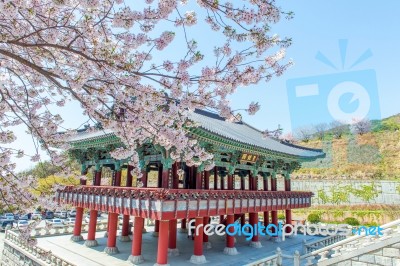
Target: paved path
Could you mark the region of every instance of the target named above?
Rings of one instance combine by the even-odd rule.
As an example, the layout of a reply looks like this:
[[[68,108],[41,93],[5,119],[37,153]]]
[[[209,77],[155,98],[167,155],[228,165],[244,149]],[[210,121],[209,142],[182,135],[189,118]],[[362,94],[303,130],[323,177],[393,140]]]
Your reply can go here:
[[[110,256],[103,252],[107,239],[103,237],[105,232],[100,232],[96,234],[99,246],[92,248],[85,247],[83,242],[78,243],[70,242],[70,235],[54,237],[40,238],[38,242],[40,246],[46,249],[51,249],[53,253],[61,256],[71,262],[79,266],[129,266],[133,265],[127,261],[131,250],[131,242],[117,242],[120,253],[116,255]],[[274,255],[277,247],[279,246],[284,254],[291,255],[297,250],[301,251],[303,240],[312,241],[319,237],[307,236],[299,236],[277,243],[267,240],[266,237],[261,237],[262,248],[258,249],[252,248],[248,246],[248,242],[242,237],[237,237],[237,242],[235,245],[240,254],[235,256],[230,256],[222,254],[225,244],[224,237],[214,235],[209,237],[212,244],[212,249],[204,250],[204,254],[208,262],[206,265],[227,266],[232,265],[243,265],[268,256]],[[190,265],[189,261],[193,251],[193,241],[188,238],[186,234],[178,233],[178,240],[177,245],[181,255],[174,257],[169,257],[167,262],[171,265],[175,265],[179,266]],[[140,265],[147,266],[153,266],[156,261],[157,247],[157,238],[152,236],[151,232],[143,234],[143,244],[142,249],[145,262]],[[286,260],[283,265],[292,265],[292,261]],[[147,227],[147,231],[152,231],[154,227]]]

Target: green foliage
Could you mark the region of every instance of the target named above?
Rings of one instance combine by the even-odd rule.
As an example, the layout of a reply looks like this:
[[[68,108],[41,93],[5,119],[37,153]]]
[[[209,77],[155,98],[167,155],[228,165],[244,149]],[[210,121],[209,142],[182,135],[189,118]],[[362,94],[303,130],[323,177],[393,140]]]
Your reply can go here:
[[[312,213],[308,215],[307,220],[308,221],[313,224],[315,224],[321,222],[321,218],[319,214],[315,213]]]
[[[396,131],[400,130],[400,124],[398,120],[399,120],[399,117],[397,116],[393,116],[395,117],[391,117],[382,121],[377,129],[379,131]]]
[[[318,203],[322,204],[326,204],[326,203],[330,202],[330,199],[326,192],[322,189],[319,189],[317,192]]]
[[[356,226],[360,225],[360,223],[356,218],[350,217],[346,217],[348,218],[345,218],[343,222],[346,224],[348,224],[352,226]]]
[[[284,220],[285,218],[285,214],[283,213],[279,213],[278,216],[279,221],[280,220]]]
[[[345,185],[347,186],[341,186],[339,187],[333,186],[330,188],[331,196],[331,202],[334,204],[338,205],[344,203],[349,203],[350,201],[350,196],[351,186],[349,185]]]
[[[357,197],[363,200],[364,202],[369,203],[379,195],[379,192],[378,187],[374,182],[370,184],[372,185],[363,185],[362,184],[361,189],[357,189],[353,188],[352,189],[351,193]]]
[[[370,222],[368,223],[364,223],[363,225],[368,227],[372,227],[373,226],[377,227],[379,224],[375,222]]]
[[[31,169],[19,173],[20,176],[32,176],[36,178],[45,178],[54,175],[63,171],[63,167],[56,166],[54,165],[49,161],[44,161],[38,163]],[[73,169],[77,174],[80,173],[80,167],[76,161],[71,159],[72,160],[68,160],[65,166],[66,167]]]

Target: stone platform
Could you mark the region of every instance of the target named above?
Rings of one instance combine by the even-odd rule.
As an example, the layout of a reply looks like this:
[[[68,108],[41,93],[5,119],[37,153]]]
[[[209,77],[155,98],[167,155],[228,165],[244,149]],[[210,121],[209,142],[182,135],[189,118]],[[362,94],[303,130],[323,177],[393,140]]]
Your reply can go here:
[[[79,266],[98,266],[102,265],[107,266],[124,266],[133,265],[128,261],[131,251],[131,242],[122,242],[117,239],[117,245],[120,253],[113,255],[108,255],[103,252],[106,245],[107,240],[104,236],[104,232],[99,232],[95,235],[99,245],[97,247],[89,248],[84,245],[84,241],[76,243],[70,241],[70,235],[42,238],[38,239],[38,245],[44,248],[52,250],[53,253],[66,259],[70,262]],[[225,237],[213,235],[209,237],[212,247],[211,249],[204,248],[204,253],[207,263],[202,265],[218,265],[222,266],[235,265],[244,265],[275,254],[277,247],[280,247],[284,254],[292,255],[297,250],[301,251],[303,240],[312,241],[320,238],[315,236],[307,236],[299,235],[281,242],[276,242],[269,240],[265,237],[260,237],[262,248],[252,248],[243,236],[235,238],[237,239],[235,246],[239,254],[234,256],[224,255]],[[179,252],[179,256],[168,256],[168,263],[172,265],[182,266],[191,265],[190,260],[193,254],[193,246],[194,242],[184,233],[178,233],[177,244]],[[144,262],[139,265],[152,266],[156,263],[157,245],[158,238],[153,236],[154,226],[146,226],[147,232],[143,234],[142,250],[143,254]],[[284,264],[289,266],[293,264],[292,260],[284,261]],[[86,240],[86,234],[82,235]]]

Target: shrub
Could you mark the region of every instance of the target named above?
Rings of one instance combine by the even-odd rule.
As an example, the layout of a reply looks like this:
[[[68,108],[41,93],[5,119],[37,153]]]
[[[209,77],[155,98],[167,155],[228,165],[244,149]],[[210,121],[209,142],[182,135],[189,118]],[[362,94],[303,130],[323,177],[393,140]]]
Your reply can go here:
[[[312,213],[308,215],[307,220],[308,221],[311,223],[315,224],[321,222],[321,218],[319,214],[315,213]]]
[[[360,225],[360,223],[357,219],[352,217],[349,217],[344,219],[344,223],[348,224],[352,226],[356,226]]]
[[[285,218],[285,214],[281,213],[278,214],[278,219],[280,220],[284,220]]]
[[[364,226],[371,227],[375,226],[376,228],[378,225],[378,223],[374,222],[368,222],[370,223],[365,223]]]

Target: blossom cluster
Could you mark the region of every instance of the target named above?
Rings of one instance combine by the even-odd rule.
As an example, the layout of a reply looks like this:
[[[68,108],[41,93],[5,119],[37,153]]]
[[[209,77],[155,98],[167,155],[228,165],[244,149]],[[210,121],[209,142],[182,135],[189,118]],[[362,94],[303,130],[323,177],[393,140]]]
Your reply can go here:
[[[136,172],[140,174],[138,153],[135,148],[149,142],[162,147],[176,160],[185,161],[189,165],[205,164],[206,168],[212,168],[212,156],[187,134],[187,129],[195,126],[187,117],[195,109],[211,108],[230,121],[234,121],[235,115],[230,107],[228,97],[240,88],[257,84],[262,80],[269,81],[273,76],[282,74],[291,63],[285,61],[284,50],[292,41],[270,33],[270,23],[277,23],[285,12],[276,6],[274,1],[257,0],[247,1],[231,1],[197,0],[193,5],[181,0],[143,1],[142,5],[132,4],[128,1],[93,0],[89,1],[70,0],[56,1],[17,0],[11,1],[0,1],[0,120],[0,186],[5,204],[16,205],[29,202],[45,202],[36,199],[31,188],[36,186],[34,179],[28,178],[19,184],[13,179],[15,172],[12,157],[30,156],[26,151],[13,150],[9,145],[16,141],[12,127],[23,125],[34,140],[38,152],[30,155],[32,162],[40,161],[41,150],[49,154],[54,165],[62,165],[65,159],[60,153],[60,149],[69,149],[68,140],[76,134],[73,128],[65,129],[62,109],[70,102],[79,102],[84,115],[102,125],[103,129],[112,131],[122,140],[124,147],[112,151],[112,157],[119,159],[129,158]],[[200,40],[197,29],[200,25],[213,34],[218,34],[220,41],[214,43],[206,36],[205,41]],[[252,115],[261,107],[253,101],[246,110]],[[271,55],[271,48],[280,52]]]

